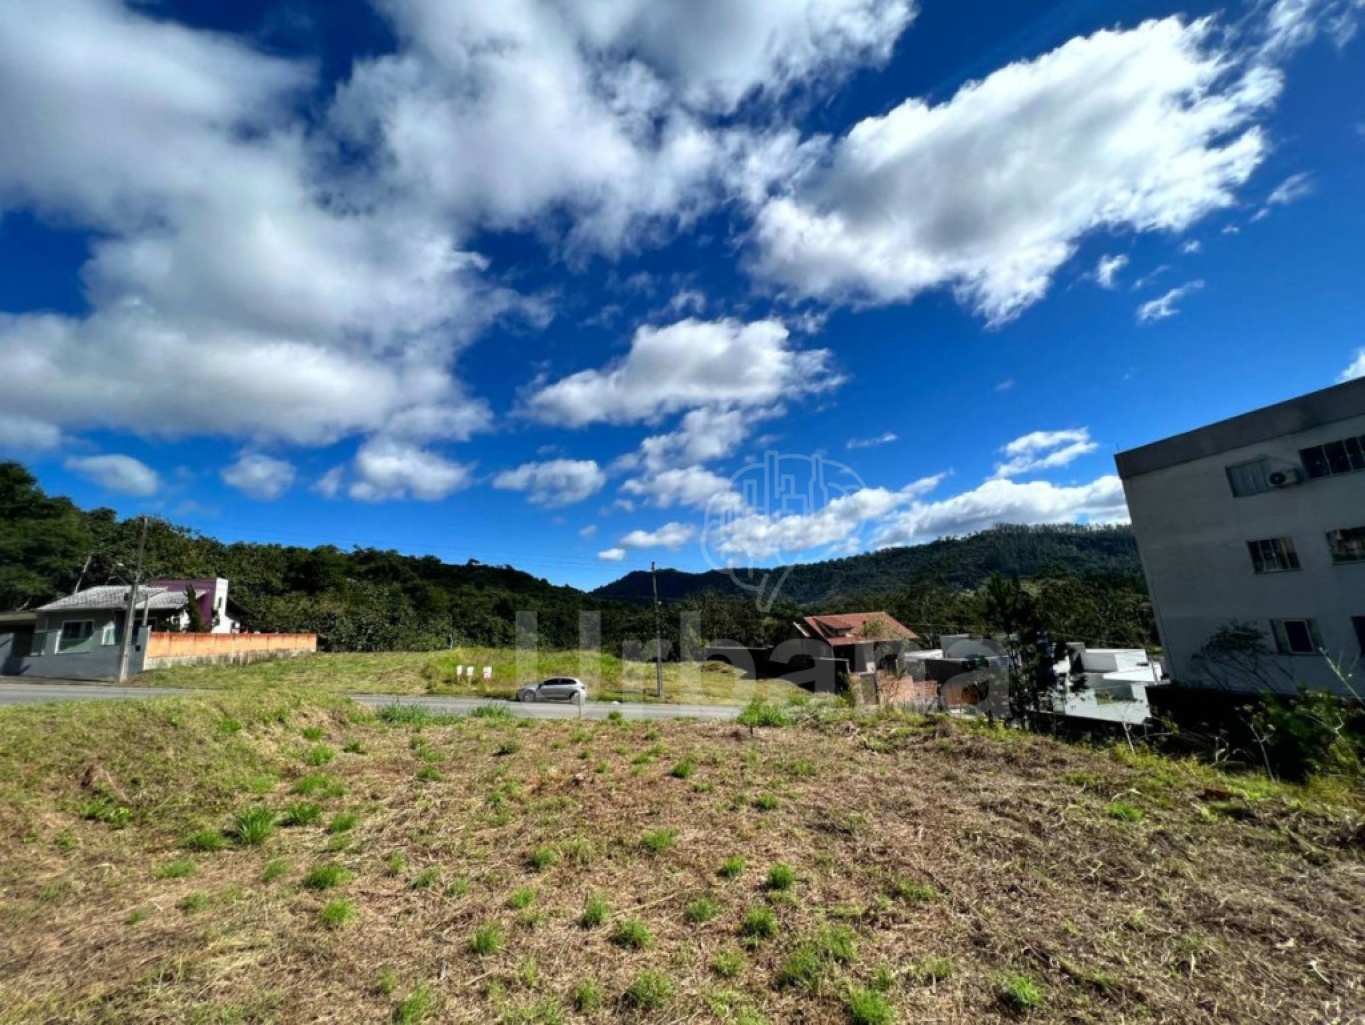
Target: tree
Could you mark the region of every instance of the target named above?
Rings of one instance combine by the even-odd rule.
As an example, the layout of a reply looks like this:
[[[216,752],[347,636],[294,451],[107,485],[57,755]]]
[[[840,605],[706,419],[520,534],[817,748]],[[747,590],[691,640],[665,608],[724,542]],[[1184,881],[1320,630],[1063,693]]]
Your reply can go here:
[[[79,510],[67,499],[49,497],[39,488],[35,477],[18,462],[0,462],[0,610],[31,607],[52,599],[75,586],[90,548],[90,537]]]
[[[186,589],[188,624],[187,623],[187,632],[194,633],[205,633],[209,631],[210,627],[204,620],[198,597],[193,586],[189,585]]]

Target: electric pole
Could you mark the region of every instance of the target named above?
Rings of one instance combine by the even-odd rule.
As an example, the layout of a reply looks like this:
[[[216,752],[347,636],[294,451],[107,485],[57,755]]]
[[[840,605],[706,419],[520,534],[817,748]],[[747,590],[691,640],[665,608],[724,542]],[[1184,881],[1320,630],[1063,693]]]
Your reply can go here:
[[[129,594],[125,617],[124,632],[118,672],[118,682],[122,683],[127,681],[131,650],[133,642],[136,623],[136,609],[147,531],[147,520],[145,514],[142,518],[142,523],[134,579],[129,589]]]
[[[653,589],[656,632],[656,696],[660,701],[664,698],[662,658],[661,608],[658,595],[656,564],[652,560],[651,565],[651,573]]]

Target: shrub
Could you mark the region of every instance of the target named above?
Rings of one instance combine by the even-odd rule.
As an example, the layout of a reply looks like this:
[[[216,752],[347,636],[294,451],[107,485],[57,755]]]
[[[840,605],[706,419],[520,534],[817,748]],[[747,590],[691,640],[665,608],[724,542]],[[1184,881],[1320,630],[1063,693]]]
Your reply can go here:
[[[790,890],[795,882],[795,872],[790,866],[783,863],[777,863],[770,870],[765,883],[767,889],[771,891],[783,891]]]
[[[667,1004],[673,997],[677,988],[668,976],[658,971],[644,971],[638,975],[627,990],[625,996],[627,1001],[635,1006],[645,1010],[658,1010]]]
[[[747,964],[745,957],[740,951],[731,950],[718,952],[712,962],[712,970],[722,978],[733,978],[742,973]]]
[[[608,903],[601,895],[592,895],[586,900],[583,912],[579,920],[580,926],[585,929],[595,928],[603,924],[609,916],[610,911]]]
[[[731,856],[724,861],[718,870],[718,875],[727,879],[733,879],[742,874],[746,867],[746,863],[743,858],[736,856]]]
[[[156,877],[163,879],[174,879],[183,878],[193,875],[197,868],[193,861],[186,859],[179,859],[168,863],[156,871]]]
[[[249,846],[258,846],[264,843],[272,833],[275,825],[275,814],[270,808],[256,807],[240,812],[233,825],[232,832],[234,839],[241,844]]]
[[[885,995],[872,988],[855,988],[848,993],[847,1006],[852,1025],[891,1025],[895,1016],[893,1007]]]
[[[202,852],[213,852],[222,850],[227,844],[225,837],[219,832],[215,830],[202,830],[191,834],[182,841],[181,847],[187,850]]]
[[[641,839],[641,846],[652,854],[661,854],[672,848],[676,842],[678,833],[676,829],[662,828],[646,832]]]
[[[686,908],[686,916],[689,921],[695,924],[703,924],[715,918],[719,913],[720,909],[716,902],[708,896],[703,896],[689,903]]]
[[[636,919],[628,919],[621,922],[613,929],[610,939],[616,945],[626,949],[644,949],[650,947],[653,943],[653,937],[650,931],[643,923]]]
[[[320,913],[320,921],[325,928],[332,930],[340,929],[354,920],[357,915],[356,905],[348,900],[336,900],[326,903]]]
[[[301,883],[305,888],[321,891],[333,888],[348,882],[353,878],[353,874],[343,867],[334,863],[328,863],[316,866],[303,876]]]
[[[322,818],[323,810],[319,805],[308,802],[295,802],[286,806],[281,817],[281,823],[285,828],[308,826],[317,824]]]
[[[482,957],[492,956],[500,952],[503,946],[503,934],[501,929],[498,925],[490,923],[482,926],[475,930],[470,942],[470,949],[476,955]]]
[[[1025,1012],[1039,1007],[1045,1002],[1045,993],[1039,984],[1028,975],[1014,972],[1006,972],[996,976],[993,987],[996,998],[1003,1005],[1014,1012]]]
[[[772,910],[766,907],[756,907],[748,912],[741,928],[742,935],[753,940],[759,940],[769,938],[776,933],[778,926],[776,916]]]
[[[1280,775],[1292,781],[1303,782],[1315,775],[1330,774],[1359,778],[1365,753],[1365,720],[1342,698],[1326,692],[1316,692],[1301,688],[1297,697],[1266,696],[1260,709],[1253,717],[1257,733],[1264,738],[1265,757]]]

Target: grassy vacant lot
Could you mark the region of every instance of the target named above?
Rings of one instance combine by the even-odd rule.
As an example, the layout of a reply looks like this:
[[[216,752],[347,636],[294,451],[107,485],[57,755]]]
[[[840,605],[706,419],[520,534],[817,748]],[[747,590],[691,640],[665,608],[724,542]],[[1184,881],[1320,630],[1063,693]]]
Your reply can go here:
[[[1290,788],[1118,750],[1089,750],[1017,734],[897,717],[861,719],[830,710],[788,727],[516,721],[494,714],[438,722],[400,711],[381,718],[333,698],[257,690],[188,700],[81,704],[0,710],[0,1022],[740,1022],[1334,1022],[1356,1021],[1365,1008],[1365,836],[1360,795]]]
[[[172,668],[145,674],[138,682],[152,686],[218,689],[250,687],[259,684],[294,687],[335,694],[356,693],[465,695],[512,698],[518,685],[554,676],[575,676],[587,682],[591,700],[654,701],[656,683],[654,663],[626,662],[616,656],[594,652],[544,651],[519,659],[514,649],[458,648],[451,652],[425,653],[327,654],[241,666],[197,666]],[[742,679],[736,671],[720,663],[664,663],[665,701],[688,703],[745,704],[757,697],[780,701],[803,693],[801,689],[784,681],[757,681]],[[476,677],[456,676],[456,666],[476,666]],[[480,677],[484,666],[493,667],[493,680],[485,682]]]

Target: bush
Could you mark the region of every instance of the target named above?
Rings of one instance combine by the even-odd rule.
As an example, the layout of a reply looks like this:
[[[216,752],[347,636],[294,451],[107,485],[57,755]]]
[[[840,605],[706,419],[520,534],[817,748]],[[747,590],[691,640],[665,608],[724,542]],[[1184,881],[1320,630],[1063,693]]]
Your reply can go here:
[[[1365,720],[1360,712],[1354,712],[1344,699],[1325,692],[1316,692],[1301,688],[1297,697],[1265,696],[1261,707],[1253,717],[1255,728],[1263,743],[1267,760],[1279,775],[1292,781],[1303,782],[1316,775],[1339,775],[1359,779],[1365,759]]]

